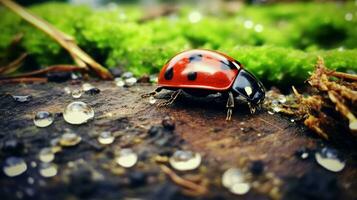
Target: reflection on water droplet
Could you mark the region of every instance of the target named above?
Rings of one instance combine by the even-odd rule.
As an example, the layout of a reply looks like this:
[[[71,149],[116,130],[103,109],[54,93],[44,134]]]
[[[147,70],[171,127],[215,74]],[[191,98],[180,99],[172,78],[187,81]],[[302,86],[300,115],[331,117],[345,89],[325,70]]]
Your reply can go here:
[[[70,146],[74,146],[78,144],[78,142],[79,144],[82,138],[79,136],[77,134],[68,132],[69,133],[64,133],[61,137],[59,141],[59,144],[62,146],[66,146],[66,147]]]
[[[123,87],[125,84],[125,83],[122,78],[115,78],[114,80],[115,84],[119,87]]]
[[[245,181],[244,175],[240,169],[236,168],[231,168],[227,170],[226,170],[222,176],[222,185],[227,188],[231,192],[234,194],[242,195],[247,193],[250,189],[250,184]]]
[[[112,134],[113,133],[109,132],[106,131],[101,133],[100,134],[98,138],[98,142],[101,144],[109,144],[114,143],[112,142],[116,139],[115,138]]]
[[[57,166],[55,164],[49,163],[41,163],[40,168],[39,166],[39,171],[40,175],[46,178],[52,177],[57,175],[58,169],[57,171]]]
[[[71,91],[69,87],[65,87],[64,90],[65,93],[67,94],[71,94]]]
[[[247,193],[250,189],[250,184],[246,183],[237,183],[233,185],[230,189],[230,191],[234,194],[242,195]]]
[[[86,123],[86,122],[94,117],[94,111],[90,106],[83,102],[78,102],[73,102],[68,105],[65,109],[63,113],[64,120],[69,123],[72,124],[81,124]]]
[[[53,161],[55,157],[54,153],[53,153],[51,148],[42,148],[44,149],[40,149],[42,150],[40,151],[38,156],[40,161],[45,162],[49,162]]]
[[[130,77],[132,78],[125,79],[125,81],[124,81],[126,86],[133,86],[137,81],[138,80],[134,77]]]
[[[26,171],[27,169],[27,165],[25,161],[21,158],[17,157],[10,157],[5,160],[5,163],[3,167],[3,171],[5,174],[6,175],[10,177],[14,177],[20,175]]]
[[[54,118],[53,114],[46,111],[40,111],[36,113],[33,120],[35,125],[38,127],[46,127],[52,124],[54,120]]]
[[[268,114],[273,115],[274,115],[274,112],[270,111],[268,111]]]
[[[81,97],[82,95],[82,90],[78,89],[73,89],[75,90],[72,90],[71,94],[73,98],[75,98],[76,99]]]
[[[132,149],[126,148],[119,150],[119,154],[117,158],[116,157],[116,162],[121,166],[125,168],[129,168],[134,166],[137,163],[138,157],[137,155]]]
[[[156,101],[155,97],[151,96],[149,98],[149,103],[151,104],[155,104],[157,100]]]
[[[315,154],[315,158],[318,164],[319,164],[326,169],[333,172],[339,172],[343,170],[345,166],[345,161],[340,158],[339,159],[338,151],[334,149],[325,147],[319,151],[318,150]]]
[[[201,156],[199,153],[191,152],[193,151],[188,151],[178,150],[171,156],[169,160],[170,164],[173,168],[177,170],[182,171],[192,170],[198,168],[201,162]]]

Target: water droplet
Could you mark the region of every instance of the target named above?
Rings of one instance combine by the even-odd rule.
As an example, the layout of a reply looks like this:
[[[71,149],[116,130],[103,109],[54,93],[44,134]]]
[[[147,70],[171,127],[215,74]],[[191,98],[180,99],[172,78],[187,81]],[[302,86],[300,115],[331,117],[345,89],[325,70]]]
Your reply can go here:
[[[71,94],[73,98],[77,99],[81,97],[82,95],[82,90],[78,89],[73,89],[75,90],[72,90]]]
[[[46,111],[40,111],[38,112],[37,112],[33,120],[35,125],[38,127],[46,127],[52,124],[54,120],[54,118],[53,114]]]
[[[21,96],[19,95],[12,95],[12,97],[15,101],[23,103],[25,102],[29,102],[32,98],[32,96],[30,95]]]
[[[85,83],[83,84],[82,85],[82,90],[85,92],[92,89],[92,88],[96,88],[94,86],[89,83]]]
[[[71,89],[69,87],[65,87],[64,90],[65,93],[67,94],[71,94]]]
[[[125,81],[124,81],[126,86],[133,86],[137,81],[138,80],[134,77],[130,77],[132,78],[125,79]]]
[[[201,13],[197,11],[192,11],[194,12],[191,12],[188,16],[189,21],[192,23],[196,23],[200,21],[201,21],[202,17],[202,14]]]
[[[4,173],[8,176],[10,177],[14,177],[20,175],[26,171],[27,169],[27,165],[25,161],[21,158],[17,157],[10,157],[6,159],[5,162],[3,169]]]
[[[201,155],[198,153],[197,153],[190,151],[178,150],[170,157],[169,162],[172,167],[177,170],[182,171],[192,170],[198,168],[201,162]]]
[[[39,171],[40,175],[46,178],[49,178],[57,175],[58,170],[56,165],[51,163],[41,163],[40,168],[39,166]]]
[[[231,168],[227,170],[226,170],[223,175],[222,178],[222,182],[223,186],[229,188],[235,183],[245,182],[244,181],[244,177],[242,171],[237,168]]]
[[[157,100],[156,101],[155,97],[151,96],[149,98],[149,103],[151,104],[155,104]]]
[[[273,115],[274,115],[274,112],[270,111],[268,111],[268,114]]]
[[[106,131],[101,133],[100,134],[98,138],[98,142],[101,144],[109,144],[114,143],[112,142],[116,139],[115,138],[112,134],[111,132]]]
[[[133,73],[131,72],[124,72],[121,77],[125,79],[127,79],[133,77]]]
[[[81,124],[86,123],[86,122],[94,117],[94,111],[90,106],[83,102],[78,102],[73,102],[69,104],[66,108],[63,113],[64,120],[69,123],[72,124]]]
[[[69,133],[64,133],[61,137],[59,141],[59,144],[62,146],[68,147],[69,146],[74,146],[81,142],[81,140],[82,138],[78,135],[77,134],[68,132]]]
[[[123,87],[125,84],[125,83],[122,78],[115,78],[114,80],[115,84],[119,87]]]
[[[326,169],[333,172],[339,172],[343,170],[345,166],[345,161],[340,158],[339,155],[338,151],[335,149],[325,147],[315,153],[315,158],[318,164],[319,164]]]
[[[222,176],[222,185],[227,188],[234,194],[242,195],[247,193],[250,189],[250,184],[245,181],[244,175],[240,169],[236,168],[231,168],[227,170],[226,170]]]
[[[40,161],[45,162],[49,162],[53,161],[55,157],[54,153],[53,153],[51,148],[43,148],[39,153],[38,157]]]
[[[246,183],[238,183],[234,184],[230,189],[230,193],[231,192],[234,194],[242,195],[247,193],[248,191],[249,193],[250,188],[250,184]]]
[[[131,149],[129,148],[124,148],[119,151],[119,154],[117,158],[116,157],[116,162],[121,166],[125,168],[129,168],[134,166],[137,162],[138,158],[137,154]]]

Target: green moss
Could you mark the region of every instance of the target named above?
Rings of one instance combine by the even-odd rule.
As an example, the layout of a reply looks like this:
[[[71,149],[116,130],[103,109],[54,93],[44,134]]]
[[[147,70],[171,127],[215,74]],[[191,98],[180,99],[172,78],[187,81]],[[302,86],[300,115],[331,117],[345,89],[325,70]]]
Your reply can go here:
[[[162,17],[142,23],[138,22],[142,15],[142,8],[127,6],[106,10],[92,10],[88,8],[59,3],[49,3],[31,7],[31,11],[40,16],[61,30],[73,36],[81,47],[97,60],[108,67],[121,66],[139,75],[146,73],[156,73],[169,58],[181,51],[191,48],[199,48],[218,49],[238,59],[249,69],[265,82],[275,84],[287,84],[300,83],[307,78],[318,56],[324,57],[328,66],[334,69],[344,71],[350,69],[357,71],[357,21],[355,16],[350,21],[345,20],[346,14],[350,13],[354,14],[355,5],[353,3],[339,4],[334,3],[316,4],[311,3],[305,4],[278,4],[267,6],[245,6],[234,15],[223,15],[219,16],[204,14],[202,20],[197,23],[189,23],[188,16],[192,10],[188,8],[182,9],[176,16]],[[6,50],[15,34],[24,32],[24,37],[20,46],[25,50],[41,65],[45,65],[71,62],[70,58],[66,52],[48,36],[29,25],[14,14],[0,10],[2,32],[0,36],[0,52]],[[343,47],[344,51],[332,50]]]

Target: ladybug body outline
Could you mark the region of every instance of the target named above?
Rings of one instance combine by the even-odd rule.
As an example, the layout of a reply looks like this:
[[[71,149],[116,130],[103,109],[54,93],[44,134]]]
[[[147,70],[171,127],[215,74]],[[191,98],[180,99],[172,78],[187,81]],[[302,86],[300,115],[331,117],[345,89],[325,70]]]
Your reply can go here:
[[[247,101],[253,113],[255,111],[255,107],[261,104],[265,97],[265,90],[263,84],[252,74],[245,69],[240,62],[227,55],[217,51],[201,49],[194,49],[181,52],[173,57],[164,65],[159,74],[158,81],[158,87],[155,91],[143,96],[144,97],[153,96],[163,89],[172,90],[174,91],[170,99],[166,102],[159,104],[161,106],[172,104],[180,93],[185,92],[194,96],[204,96],[215,93],[221,93],[224,95],[228,96],[228,98],[226,106],[228,110],[226,119],[230,121],[235,99],[240,97]]]

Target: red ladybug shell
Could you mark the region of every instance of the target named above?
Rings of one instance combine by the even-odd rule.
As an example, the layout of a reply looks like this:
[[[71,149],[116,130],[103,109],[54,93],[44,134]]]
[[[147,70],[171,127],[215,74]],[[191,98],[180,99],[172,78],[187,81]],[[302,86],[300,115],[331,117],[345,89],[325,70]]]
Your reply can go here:
[[[168,61],[164,66],[159,74],[158,83],[159,86],[169,88],[188,88],[203,89],[221,91],[228,90],[232,85],[241,67],[240,63],[234,59],[222,53],[214,51],[208,50],[194,49],[196,50],[189,50],[179,53]]]

